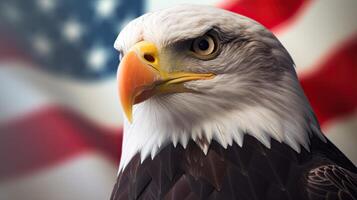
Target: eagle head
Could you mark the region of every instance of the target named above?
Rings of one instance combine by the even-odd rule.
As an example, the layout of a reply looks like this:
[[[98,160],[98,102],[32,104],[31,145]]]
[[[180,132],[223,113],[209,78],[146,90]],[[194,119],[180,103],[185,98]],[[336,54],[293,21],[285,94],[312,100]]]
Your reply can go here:
[[[309,150],[309,134],[320,133],[317,121],[298,81],[292,58],[275,36],[263,26],[252,19],[214,7],[193,5],[182,5],[146,14],[130,22],[121,32],[117,38],[114,45],[120,54],[121,60],[118,70],[118,82],[120,99],[125,116],[123,148],[120,169],[124,168],[135,154],[140,153],[142,161],[150,155],[152,159],[165,145],[171,143],[185,147],[191,139],[199,145],[204,153],[207,153],[211,141],[215,140],[225,148],[234,142],[242,146],[244,133],[252,135],[269,148],[271,138],[287,144],[298,152],[303,147]]]

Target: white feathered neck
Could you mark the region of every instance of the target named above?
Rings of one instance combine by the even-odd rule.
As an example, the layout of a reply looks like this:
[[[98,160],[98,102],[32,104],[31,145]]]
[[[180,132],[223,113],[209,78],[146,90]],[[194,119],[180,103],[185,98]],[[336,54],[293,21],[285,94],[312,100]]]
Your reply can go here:
[[[242,147],[244,134],[249,134],[257,139],[269,149],[272,138],[286,144],[299,153],[302,147],[309,151],[309,139],[311,134],[315,134],[323,140],[325,140],[314,117],[309,105],[305,99],[296,98],[298,95],[284,97],[282,93],[280,99],[286,99],[279,104],[285,104],[284,109],[280,108],[274,108],[274,106],[266,107],[257,105],[238,109],[226,110],[227,109],[218,110],[214,108],[210,108],[206,103],[212,102],[213,98],[192,94],[176,94],[163,97],[150,99],[138,105],[134,106],[134,120],[132,124],[125,120],[124,129],[124,136],[119,171],[123,170],[134,156],[139,153],[142,161],[150,157],[152,160],[162,148],[169,144],[175,145],[180,144],[185,148],[191,139],[199,145],[204,153],[207,153],[210,144],[213,139],[225,148],[235,143]],[[196,113],[201,111],[201,113],[191,117],[189,110]],[[279,112],[273,111],[277,109],[281,109]],[[287,92],[286,95],[295,94]],[[298,89],[296,92],[301,93]]]

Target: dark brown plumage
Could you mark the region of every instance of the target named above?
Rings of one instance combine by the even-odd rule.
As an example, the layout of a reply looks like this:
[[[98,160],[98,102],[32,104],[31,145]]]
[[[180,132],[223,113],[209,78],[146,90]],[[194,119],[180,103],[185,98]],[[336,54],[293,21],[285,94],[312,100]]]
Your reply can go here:
[[[124,170],[119,175],[112,194],[111,200],[142,199],[170,199],[174,200],[189,199],[214,199],[261,200],[289,199],[298,200],[307,199],[311,200],[320,199],[357,199],[357,168],[330,142],[325,143],[315,137],[311,138],[311,152],[302,149],[301,153],[297,153],[287,145],[272,140],[271,149],[267,148],[252,136],[245,135],[243,148],[234,143],[226,149],[213,140],[207,155],[203,154],[202,150],[191,140],[185,150],[180,144],[176,148],[170,143],[157,154],[154,159],[148,158],[141,164],[139,153],[135,156]]]

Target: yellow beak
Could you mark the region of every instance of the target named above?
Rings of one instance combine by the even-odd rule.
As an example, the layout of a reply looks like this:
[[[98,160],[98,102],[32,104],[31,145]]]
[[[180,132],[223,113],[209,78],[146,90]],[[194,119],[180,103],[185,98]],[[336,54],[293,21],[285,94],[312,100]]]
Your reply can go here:
[[[179,72],[168,73],[161,69],[159,63],[159,54],[158,50],[154,44],[146,41],[142,41],[134,45],[128,53],[123,58],[119,67],[118,79],[120,100],[124,112],[129,122],[132,122],[132,109],[133,105],[146,100],[154,95],[159,94],[183,92],[189,91],[183,87],[181,83],[194,80],[210,79],[214,77],[214,74],[203,74]]]

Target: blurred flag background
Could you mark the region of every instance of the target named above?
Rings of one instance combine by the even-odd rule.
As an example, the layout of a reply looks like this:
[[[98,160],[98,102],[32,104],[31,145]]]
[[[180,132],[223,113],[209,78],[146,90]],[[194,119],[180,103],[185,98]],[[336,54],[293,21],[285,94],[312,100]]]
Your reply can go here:
[[[190,3],[190,0],[179,0],[174,3],[164,0],[41,0],[0,0],[0,7],[0,200],[16,200],[20,199],[35,200],[109,199],[116,176],[120,154],[122,133],[121,126],[123,120],[117,95],[116,74],[118,63],[118,54],[113,48],[113,43],[121,28],[132,19],[146,12],[151,11],[181,3]],[[357,30],[357,0],[313,0],[239,0],[233,1],[213,0],[195,2],[219,7],[251,17],[261,23],[274,32],[288,50],[295,61],[300,80],[326,135],[356,164],[357,160]]]

